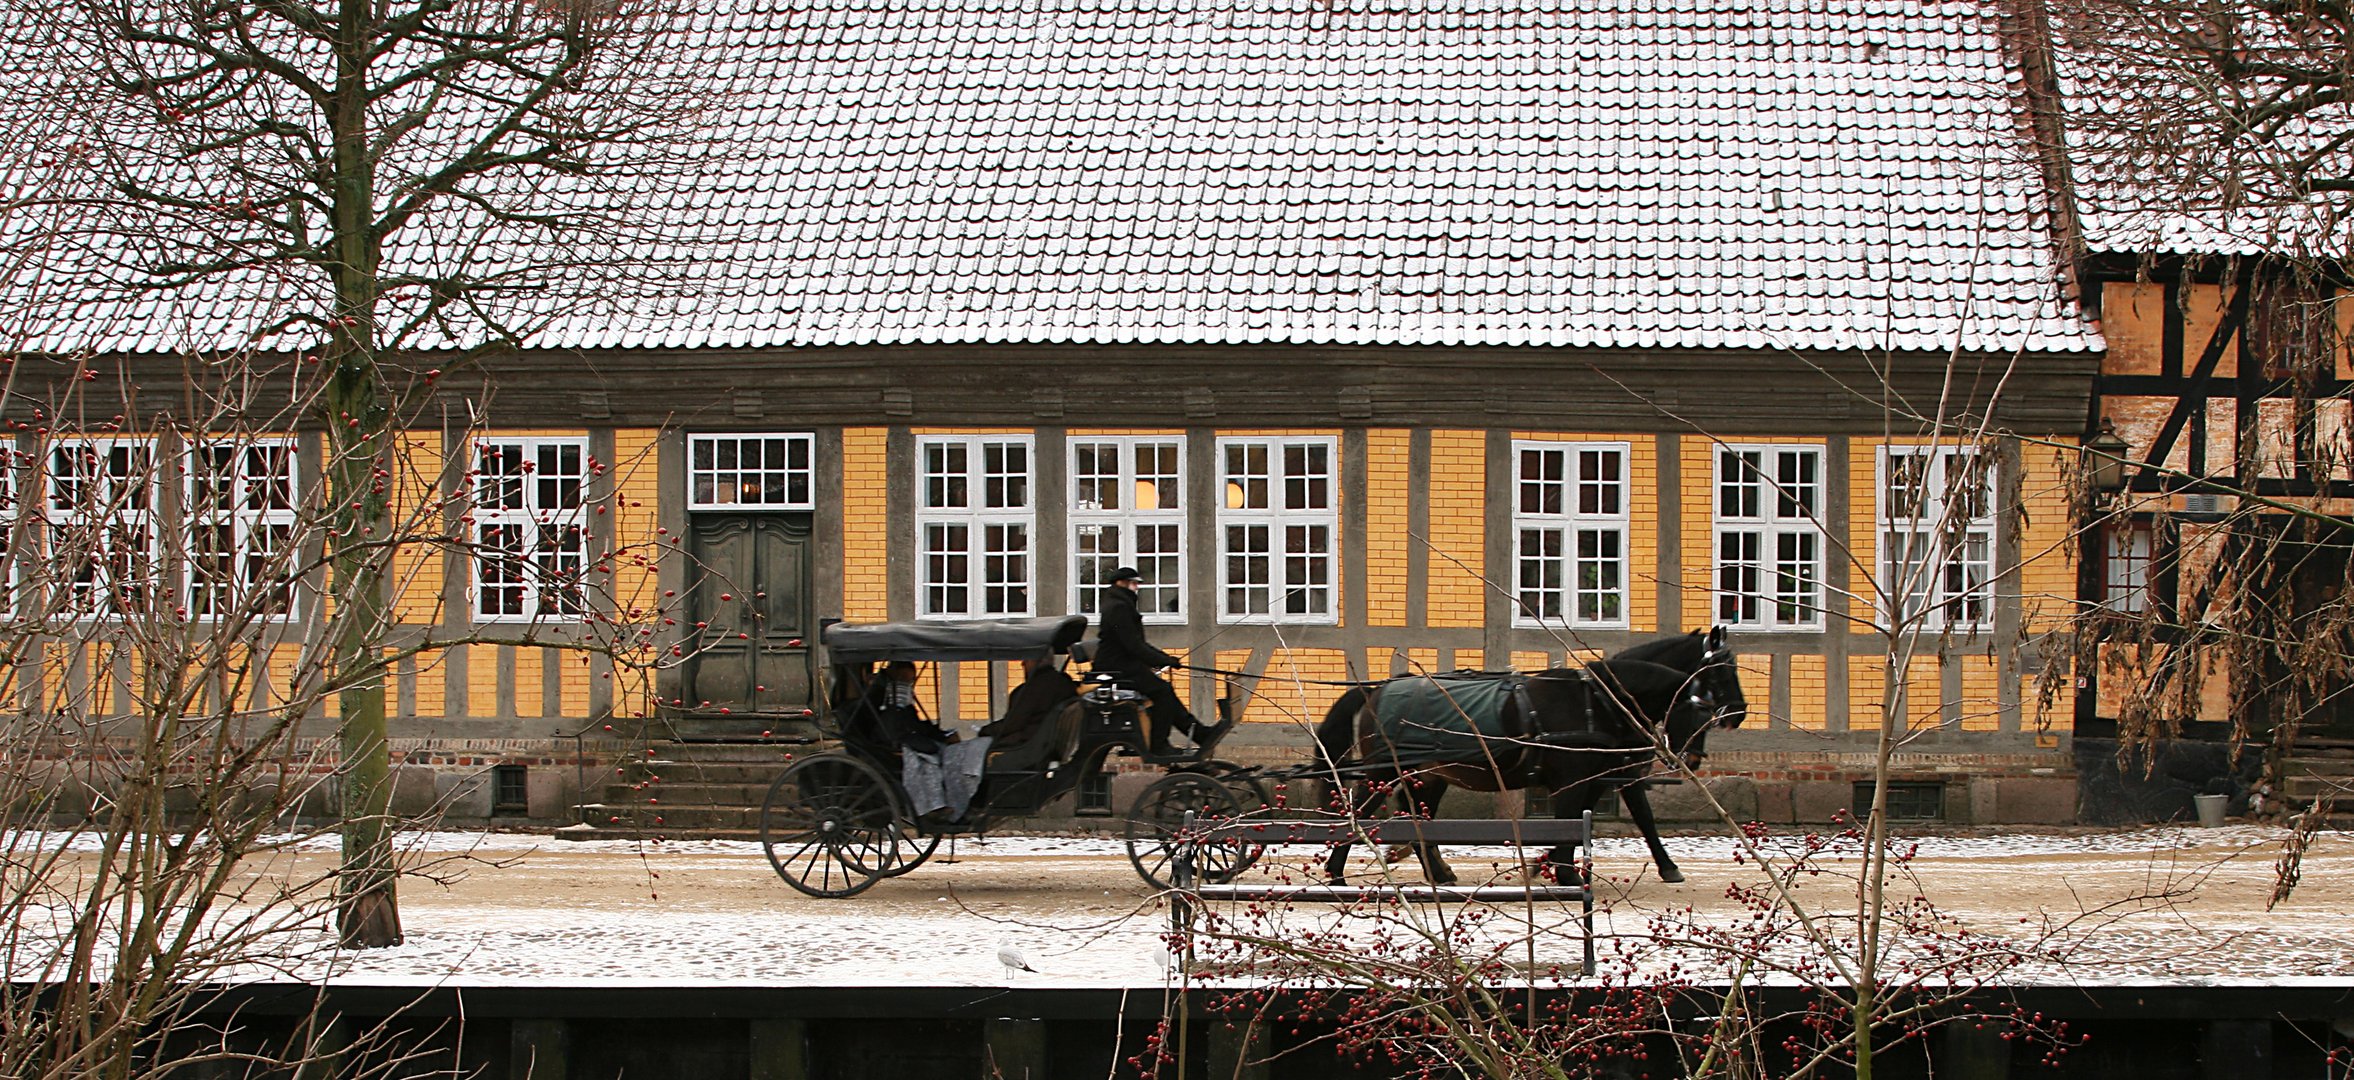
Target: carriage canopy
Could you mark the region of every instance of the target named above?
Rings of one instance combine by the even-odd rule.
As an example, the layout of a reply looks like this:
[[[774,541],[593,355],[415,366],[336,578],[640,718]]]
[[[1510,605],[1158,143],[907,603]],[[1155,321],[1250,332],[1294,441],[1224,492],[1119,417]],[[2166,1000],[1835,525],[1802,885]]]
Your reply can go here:
[[[832,663],[868,663],[893,661],[944,662],[1026,660],[1063,653],[1084,637],[1088,621],[1083,615],[1056,617],[935,623],[830,624],[820,636]]]

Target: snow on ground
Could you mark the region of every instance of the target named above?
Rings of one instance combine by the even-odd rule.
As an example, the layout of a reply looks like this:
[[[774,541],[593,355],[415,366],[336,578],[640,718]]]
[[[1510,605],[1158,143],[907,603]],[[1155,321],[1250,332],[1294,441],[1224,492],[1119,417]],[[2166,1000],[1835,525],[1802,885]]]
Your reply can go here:
[[[755,842],[560,841],[536,834],[438,832],[405,836],[403,845],[418,856],[472,854],[460,881],[411,883],[402,893],[407,942],[396,948],[344,954],[328,949],[324,927],[311,928],[302,978],[397,985],[678,985],[1160,987],[1167,977],[1166,911],[1128,865],[1122,841],[1103,837],[1008,836],[958,843],[915,871],[848,900],[807,899],[779,881]],[[2354,980],[2354,840],[2327,835],[2315,843],[2299,891],[2280,911],[2265,911],[2281,830],[2238,826],[1921,837],[1899,896],[1918,886],[1949,918],[2000,941],[2065,945],[2070,955],[2012,970],[2009,979],[2039,982]],[[1604,957],[1632,951],[1649,970],[1675,959],[1652,935],[1743,925],[1750,914],[1727,898],[1728,886],[1757,878],[1728,837],[1688,836],[1668,840],[1688,879],[1668,886],[1652,875],[1639,839],[1610,837],[1597,844],[1596,864],[1607,877],[1598,925]],[[1573,963],[1580,947],[1566,908],[1538,906],[1533,913],[1508,904],[1491,910],[1474,941],[1533,941],[1538,967]],[[1373,936],[1378,925],[1318,906],[1264,917],[1226,909],[1250,930],[1324,930]],[[1821,911],[1852,910],[1852,862],[1833,861],[1804,894]],[[1511,874],[1517,865],[1510,848],[1449,850],[1466,881]],[[1266,858],[1259,873],[1304,875],[1321,852],[1297,847]],[[1001,944],[1016,943],[1039,970],[1010,976],[996,956]],[[295,845],[322,866],[333,855],[332,837]],[[15,840],[79,850],[79,841],[53,834]],[[1355,874],[1361,880],[1379,872],[1361,848]],[[1454,918],[1420,908],[1414,919]]]

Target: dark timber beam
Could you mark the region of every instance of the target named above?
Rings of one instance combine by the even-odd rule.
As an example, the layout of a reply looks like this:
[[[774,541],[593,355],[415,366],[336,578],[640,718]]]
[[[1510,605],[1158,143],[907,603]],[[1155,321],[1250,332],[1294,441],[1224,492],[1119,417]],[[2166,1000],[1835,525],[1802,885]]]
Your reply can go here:
[[[2155,476],[2191,418],[2194,408],[2203,414],[2207,387],[2224,351],[2238,334],[2245,321],[2250,302],[2253,265],[2239,273],[2230,305],[2212,334],[2184,390],[2152,444],[2136,479]]]

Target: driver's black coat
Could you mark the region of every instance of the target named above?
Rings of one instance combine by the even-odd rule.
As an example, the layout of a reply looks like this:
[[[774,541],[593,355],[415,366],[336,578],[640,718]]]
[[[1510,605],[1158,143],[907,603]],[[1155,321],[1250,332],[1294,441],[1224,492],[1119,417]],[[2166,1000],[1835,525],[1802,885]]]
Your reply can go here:
[[[1096,670],[1118,672],[1146,672],[1179,664],[1177,658],[1153,646],[1146,639],[1142,620],[1134,592],[1118,585],[1105,585],[1099,595],[1098,647],[1091,664]]]

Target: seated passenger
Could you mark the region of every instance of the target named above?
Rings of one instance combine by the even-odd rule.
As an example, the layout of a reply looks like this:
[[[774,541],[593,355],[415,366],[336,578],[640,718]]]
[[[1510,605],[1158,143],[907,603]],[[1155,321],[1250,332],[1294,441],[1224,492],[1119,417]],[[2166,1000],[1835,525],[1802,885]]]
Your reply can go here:
[[[967,740],[923,717],[914,692],[919,672],[911,661],[893,661],[869,687],[867,704],[874,708],[883,730],[896,742],[901,751],[902,783],[916,815],[928,823],[937,824],[963,819],[980,784],[991,738],[983,736]]]

